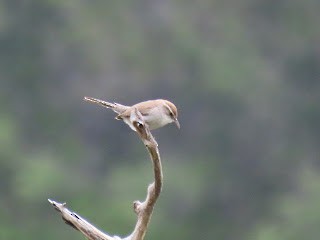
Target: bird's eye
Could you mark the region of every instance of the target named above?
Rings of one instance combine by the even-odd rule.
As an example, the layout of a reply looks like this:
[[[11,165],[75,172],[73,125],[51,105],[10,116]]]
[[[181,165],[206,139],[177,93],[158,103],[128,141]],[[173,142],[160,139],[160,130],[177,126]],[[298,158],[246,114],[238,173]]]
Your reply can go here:
[[[172,117],[174,116],[172,112],[170,111],[169,115]]]

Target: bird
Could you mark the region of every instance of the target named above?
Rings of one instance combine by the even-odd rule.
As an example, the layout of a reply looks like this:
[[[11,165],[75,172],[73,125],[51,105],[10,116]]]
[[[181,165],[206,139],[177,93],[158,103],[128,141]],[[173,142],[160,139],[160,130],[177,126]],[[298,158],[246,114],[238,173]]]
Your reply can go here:
[[[180,124],[178,120],[178,111],[176,106],[171,102],[167,100],[163,99],[148,100],[146,101],[140,102],[131,106],[128,106],[117,103],[112,103],[102,100],[95,98],[85,96],[83,100],[100,105],[104,107],[112,109],[118,115],[114,118],[118,120],[123,120],[132,130],[136,131],[135,127],[131,119],[132,112],[136,109],[140,112],[142,117],[144,121],[148,126],[150,130],[158,129],[170,123],[174,123],[180,130]]]

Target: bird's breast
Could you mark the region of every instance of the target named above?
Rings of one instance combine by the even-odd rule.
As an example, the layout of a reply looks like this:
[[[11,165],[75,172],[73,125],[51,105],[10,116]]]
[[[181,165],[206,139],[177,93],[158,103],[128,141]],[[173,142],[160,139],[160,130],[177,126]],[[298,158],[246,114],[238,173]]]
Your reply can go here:
[[[172,119],[161,111],[161,110],[157,108],[153,108],[155,109],[151,109],[147,114],[143,114],[142,112],[143,118],[144,120],[151,130],[159,128],[163,126],[172,122]]]

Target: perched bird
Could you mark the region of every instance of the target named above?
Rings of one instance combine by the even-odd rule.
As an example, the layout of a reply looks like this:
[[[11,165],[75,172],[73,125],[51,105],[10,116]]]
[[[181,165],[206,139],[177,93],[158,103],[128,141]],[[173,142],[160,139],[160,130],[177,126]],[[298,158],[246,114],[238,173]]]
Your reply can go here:
[[[178,112],[176,106],[168,100],[160,99],[144,101],[131,106],[128,106],[117,103],[110,103],[99,99],[88,97],[84,97],[84,100],[87,101],[98,104],[104,107],[111,109],[118,114],[116,117],[117,120],[123,120],[126,124],[130,126],[130,128],[136,131],[130,118],[132,112],[136,109],[140,112],[142,117],[144,121],[148,126],[150,130],[156,129],[164,126],[170,123],[174,122],[179,129],[181,127],[177,118],[178,116]]]

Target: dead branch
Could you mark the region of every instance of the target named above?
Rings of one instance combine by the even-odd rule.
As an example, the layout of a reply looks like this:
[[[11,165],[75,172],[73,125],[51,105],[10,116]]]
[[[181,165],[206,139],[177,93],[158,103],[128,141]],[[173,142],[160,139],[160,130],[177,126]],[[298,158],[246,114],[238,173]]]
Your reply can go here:
[[[137,216],[137,221],[133,232],[128,236],[123,238],[116,236],[111,236],[99,230],[77,214],[67,209],[65,203],[59,203],[50,199],[48,200],[55,209],[62,215],[62,219],[69,225],[78,230],[90,240],[143,240],[147,230],[148,225],[150,221],[155,204],[161,192],[163,180],[161,161],[157,143],[150,131],[148,126],[144,122],[140,112],[136,108],[131,114],[130,119],[134,126],[137,133],[146,147],[148,151],[153,164],[154,176],[154,182],[149,185],[148,187],[146,199],[142,202],[138,201],[134,201],[133,205],[133,209]]]

